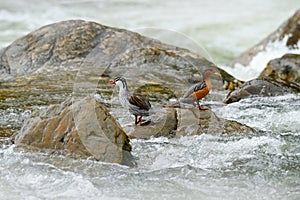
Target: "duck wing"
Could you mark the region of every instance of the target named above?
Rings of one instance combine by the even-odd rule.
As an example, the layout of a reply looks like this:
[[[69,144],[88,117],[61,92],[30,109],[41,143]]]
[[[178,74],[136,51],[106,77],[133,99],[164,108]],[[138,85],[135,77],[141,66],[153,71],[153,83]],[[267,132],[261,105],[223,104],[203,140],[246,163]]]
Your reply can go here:
[[[183,95],[183,98],[186,98],[193,94],[193,93],[203,89],[207,87],[206,83],[205,82],[201,82],[199,83],[198,83],[190,87],[187,92]]]
[[[149,101],[149,100],[140,94],[136,93],[133,93],[128,96],[129,103],[140,108],[148,111],[149,109],[150,111],[151,105]]]

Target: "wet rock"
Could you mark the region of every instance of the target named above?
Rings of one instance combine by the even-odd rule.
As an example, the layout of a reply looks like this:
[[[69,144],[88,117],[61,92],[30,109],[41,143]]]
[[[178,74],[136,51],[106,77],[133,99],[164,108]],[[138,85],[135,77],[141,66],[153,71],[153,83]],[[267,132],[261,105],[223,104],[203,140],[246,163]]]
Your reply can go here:
[[[162,83],[162,80],[172,86],[176,83],[184,82],[189,83],[196,80],[201,81],[201,72],[206,68],[218,68],[216,65],[200,55],[183,48],[172,46],[127,30],[110,27],[93,22],[89,22],[81,20],[71,20],[48,25],[40,28],[17,40],[7,47],[0,51],[0,77],[2,80],[11,79],[23,75],[34,74],[39,77],[65,75],[67,71],[70,74],[75,74],[78,81],[89,81],[96,84],[100,75],[113,77],[120,76],[131,77],[131,81],[150,80]],[[215,86],[221,88],[224,81],[230,82],[236,79],[221,69],[222,79],[215,77],[216,82]],[[77,74],[78,71],[82,72]]]
[[[279,58],[269,61],[267,65],[258,78],[247,82],[241,85],[239,89],[230,92],[225,100],[226,103],[230,103],[238,101],[241,99],[253,96],[272,96],[281,95],[287,93],[296,92],[300,92],[299,75],[299,67],[300,62],[298,54],[287,54]],[[283,43],[290,49],[299,49],[300,29],[300,9],[296,13],[285,22],[273,33],[256,45],[240,55],[239,57],[232,62],[232,65],[241,64],[244,66],[248,66],[255,56],[264,51],[269,51],[271,44],[279,41]],[[255,66],[258,67],[265,67],[263,66]]]
[[[288,48],[293,49],[299,49],[300,29],[300,10],[299,10],[295,12],[295,14],[286,21],[276,30],[256,45],[243,53],[234,60],[231,64],[233,66],[237,63],[241,64],[244,66],[248,66],[249,64],[256,55],[260,52],[265,51],[268,44],[272,43],[276,41],[285,41],[285,44]]]
[[[170,49],[154,46],[156,47],[145,47],[126,52],[123,54],[115,58],[103,74],[105,76],[117,77],[118,76],[128,76],[127,80],[130,82],[134,82],[137,87],[143,87],[145,82],[148,82],[144,80],[149,80],[157,85],[160,84],[161,86],[170,90],[176,95],[182,92],[182,86],[192,84],[196,82],[203,81],[202,72],[207,68],[218,69],[223,77],[216,76],[212,77],[211,76],[213,89],[223,89],[223,82],[232,82],[236,79],[219,68],[211,62],[202,57],[185,49],[176,48]],[[143,83],[140,83],[142,79]]]
[[[8,128],[0,127],[0,138],[4,137],[8,137],[12,136],[15,132],[16,131]]]
[[[271,96],[282,95],[287,93],[300,92],[300,54],[286,54],[279,58],[274,59],[270,61],[257,79],[252,80],[245,83],[238,89],[234,91],[230,92],[225,100],[226,103],[230,103],[239,101],[239,100],[253,96]]]
[[[285,86],[291,87],[294,91],[300,92],[300,54],[286,54],[280,58],[278,58],[271,60],[261,74],[260,73],[259,79],[265,79],[277,82]]]
[[[144,126],[128,126],[124,129],[131,138],[149,139],[151,137],[157,137],[161,136],[175,138],[194,135],[205,134],[249,134],[255,132],[252,128],[234,121],[222,119],[218,117],[210,110],[200,110],[196,108],[165,108],[161,112],[165,113],[164,115],[158,114],[159,119],[156,114],[150,117],[150,123]]]
[[[100,161],[131,165],[130,161],[131,153],[130,155],[131,148],[128,137],[123,131],[115,120],[103,106],[92,97],[86,97],[80,100],[72,102],[71,98],[59,105],[51,105],[46,110],[39,112],[35,112],[23,125],[19,133],[16,135],[14,140],[16,147],[28,150],[52,152],[57,153],[65,153],[70,155],[73,157],[88,158],[92,158]]]
[[[147,118],[146,122],[143,122],[141,126],[129,125],[125,127],[124,126],[124,130],[130,138],[150,139],[148,138],[153,137],[167,136],[172,135],[176,129],[177,123],[176,110],[172,108],[168,108],[157,111],[149,117]]]
[[[116,76],[123,76],[127,78],[129,87],[132,91],[141,89],[152,90],[149,94],[151,101],[164,102],[172,98],[180,97],[193,83],[202,80],[201,72],[206,68],[218,68],[215,64],[200,55],[183,48],[172,46],[127,30],[105,26],[97,23],[80,20],[71,20],[52,24],[42,27],[17,40],[7,47],[0,51],[0,82],[1,86],[0,93],[5,92],[4,98],[0,100],[18,108],[23,106],[30,110],[35,106],[42,106],[62,102],[70,92],[76,97],[85,96],[97,92],[101,97],[101,103],[106,103],[111,96],[113,89],[107,86],[107,82]],[[223,70],[219,69],[223,77],[214,76],[212,82],[213,89],[223,87],[223,82],[234,82],[234,78]],[[221,101],[224,97],[218,97]],[[10,94],[14,94],[12,99]]]
[[[265,80],[255,79],[244,83],[241,87],[241,88],[235,90],[228,94],[227,98],[225,99],[225,103],[231,103],[236,102],[242,99],[247,98],[254,96],[275,96],[293,92],[291,88],[284,86],[281,84],[276,82],[272,82],[268,80]]]
[[[230,120],[226,120],[218,117],[216,115],[213,111],[209,110],[203,110],[199,111],[199,110],[195,108],[189,109],[183,109],[177,108],[178,123],[176,133],[176,137],[184,136],[188,135],[209,134],[234,134],[232,133],[241,134],[249,134],[254,132],[254,129],[235,121]]]

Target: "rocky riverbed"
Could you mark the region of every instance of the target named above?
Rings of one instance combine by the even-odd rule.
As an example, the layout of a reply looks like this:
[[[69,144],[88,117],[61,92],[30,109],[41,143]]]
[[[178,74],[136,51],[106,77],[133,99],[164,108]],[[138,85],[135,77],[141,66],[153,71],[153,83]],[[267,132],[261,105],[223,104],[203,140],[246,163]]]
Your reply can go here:
[[[47,98],[43,105],[50,107],[45,111],[41,110],[39,114],[32,114],[29,120],[14,129],[2,127],[2,136],[8,136],[13,133],[12,141],[19,147],[26,147],[26,149],[59,150],[85,157],[93,157],[98,160],[122,163],[122,151],[131,151],[128,135],[133,138],[168,137],[179,137],[200,134],[253,134],[255,130],[234,121],[227,121],[218,117],[211,111],[200,111],[196,109],[174,108],[161,109],[150,117],[149,123],[143,126],[126,126],[122,135],[110,129],[123,131],[119,123],[109,124],[106,114],[100,114],[98,107],[103,107],[104,113],[108,113],[109,108],[104,108],[109,100],[108,96],[113,88],[109,88],[106,84],[108,80],[118,76],[126,76],[136,89],[149,96],[156,106],[162,108],[172,99],[178,99],[189,85],[201,80],[201,71],[209,68],[218,69],[221,74],[220,78],[213,78],[213,89],[221,91],[225,89],[230,89],[226,102],[231,103],[241,99],[257,95],[262,96],[276,96],[299,91],[299,68],[297,55],[287,55],[270,62],[257,80],[246,83],[234,91],[241,81],[228,74],[203,56],[182,48],[166,44],[130,31],[114,28],[91,22],[71,20],[49,25],[41,28],[17,40],[9,46],[1,50],[1,66],[3,81],[2,86],[3,100],[7,99],[9,95],[22,105],[25,101],[18,98],[31,94],[30,85],[43,85],[39,93],[49,96],[48,92],[57,94],[56,88],[51,90],[48,86],[61,87],[65,94],[58,102],[62,101],[65,96],[69,95],[73,96],[73,101],[67,104],[72,107],[65,111],[67,102],[57,106],[52,104],[51,98]],[[87,109],[81,109],[82,99],[95,94],[101,96],[96,100],[89,100],[84,105]],[[19,86],[22,92],[12,95],[7,88],[14,87]],[[282,32],[295,39],[297,32],[288,32],[296,29],[291,29]],[[291,27],[299,15],[295,14],[286,26]],[[94,139],[99,136],[99,143],[88,139],[92,135]],[[108,148],[112,141],[116,142],[113,148]],[[110,152],[115,158],[104,156]],[[98,121],[92,122],[97,116],[101,117]],[[98,124],[99,127],[92,128],[91,124]],[[27,103],[34,104],[30,97]],[[73,81],[73,89],[68,84]],[[110,138],[106,143],[102,138]],[[118,148],[120,151],[121,155],[117,155]],[[95,107],[94,101],[100,105]],[[105,129],[105,125],[111,128]],[[102,128],[102,132],[96,133]],[[280,35],[279,39],[285,37]],[[95,114],[88,116],[85,112],[89,114]],[[29,89],[24,91],[29,85]]]
[[[294,106],[295,112],[299,112],[299,93],[300,89],[299,54],[286,54],[281,57],[270,60],[257,78],[244,83],[217,66],[209,58],[188,49],[164,43],[158,40],[131,31],[82,20],[70,20],[47,25],[20,38],[0,51],[0,89],[1,99],[0,134],[3,147],[12,147],[15,152],[27,152],[42,153],[70,159],[89,160],[121,164],[132,167],[146,167],[143,161],[147,156],[159,158],[158,151],[163,155],[175,146],[180,146],[175,153],[183,160],[189,158],[190,140],[206,140],[212,142],[211,146],[218,145],[214,137],[222,141],[221,147],[193,147],[203,154],[205,149],[232,153],[230,149],[226,149],[225,144],[238,142],[242,150],[243,141],[253,141],[268,134],[270,129],[243,120],[248,117],[256,121],[263,121],[264,114],[251,112],[245,117],[248,110],[258,109],[261,113],[271,108],[286,109],[276,97],[282,98],[287,97],[287,102],[296,102]],[[117,90],[106,83],[117,76],[123,76],[127,78],[130,90],[139,92],[149,97],[155,112],[147,118],[148,122],[142,125],[133,126],[131,114],[122,108],[117,98]],[[233,61],[231,65],[240,64],[247,65],[261,52],[266,51],[266,45],[275,41],[286,41],[287,48],[299,49],[299,10],[271,35]],[[212,92],[203,101],[210,109],[201,111],[191,105],[170,106],[174,101],[178,100],[191,85],[203,80],[202,73],[207,68],[220,70],[221,77],[212,77]],[[277,152],[288,147],[289,137],[294,137],[292,131],[280,138],[272,138],[279,147],[274,147]],[[256,154],[249,155],[233,161],[231,167],[241,166]],[[190,159],[184,170],[197,170]],[[259,140],[259,148],[273,144]],[[254,150],[261,156],[265,157],[263,149]],[[137,151],[143,152],[144,156],[136,159]],[[263,102],[269,97],[274,104]],[[291,166],[297,165],[296,154]],[[163,146],[155,151],[156,143]],[[224,103],[240,102],[226,106]],[[296,149],[294,141],[290,148]],[[295,168],[291,168],[291,173],[295,174]],[[286,153],[279,154],[287,159]],[[238,149],[233,149],[233,153],[238,153]],[[155,168],[155,164],[146,163]],[[293,109],[286,112],[293,113]],[[284,169],[288,168],[282,163]],[[147,146],[147,140],[151,145]]]

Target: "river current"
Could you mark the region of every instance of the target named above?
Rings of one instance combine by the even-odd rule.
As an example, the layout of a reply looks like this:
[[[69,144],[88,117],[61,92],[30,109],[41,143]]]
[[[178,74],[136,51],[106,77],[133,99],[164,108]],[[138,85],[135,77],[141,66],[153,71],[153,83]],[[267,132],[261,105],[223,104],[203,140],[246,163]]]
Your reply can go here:
[[[220,117],[241,122],[256,129],[255,135],[212,135],[206,134],[175,139],[161,138],[153,138],[149,140],[131,140],[136,167],[131,167],[88,160],[74,160],[63,156],[15,151],[13,146],[4,137],[0,141],[0,199],[207,199],[300,199],[300,94],[290,94],[276,97],[253,97],[227,106],[218,100],[208,98],[203,102]],[[241,52],[249,48],[272,32],[300,6],[298,1],[265,0],[231,1],[220,0],[210,1],[152,1],[148,0],[138,1],[134,0],[126,1],[88,1],[80,0],[72,1],[66,0],[42,1],[32,0],[26,1],[0,1],[0,48],[5,47],[18,38],[46,24],[69,19],[83,19],[138,31],[146,27],[154,27],[162,33],[177,32],[195,42],[199,48],[199,53],[204,53],[217,64],[239,78],[245,80],[255,77],[260,70],[253,66],[230,68],[225,65]],[[18,129],[34,109],[44,109],[48,102],[55,103],[63,101],[70,92],[59,89],[41,94],[38,87],[31,97],[17,100],[12,97],[1,100],[0,119],[0,126]],[[265,63],[267,59],[278,57],[289,51],[280,43],[271,44],[268,52],[254,61],[258,63]],[[126,111],[120,110],[114,103],[111,112],[117,116],[127,116]],[[179,44],[177,39],[178,34],[169,34],[168,43]],[[132,118],[117,117],[121,125],[127,124]],[[212,95],[226,97],[224,92],[213,91]],[[292,53],[300,53],[299,50],[293,50]],[[158,38],[166,38],[161,34]],[[67,87],[72,89],[72,83]]]

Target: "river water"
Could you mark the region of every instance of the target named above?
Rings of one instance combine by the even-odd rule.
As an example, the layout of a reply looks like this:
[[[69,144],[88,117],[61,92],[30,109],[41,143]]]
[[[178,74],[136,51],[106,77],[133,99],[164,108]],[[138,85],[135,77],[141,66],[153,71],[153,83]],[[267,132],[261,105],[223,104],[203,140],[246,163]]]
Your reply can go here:
[[[74,160],[58,155],[18,152],[14,151],[14,146],[8,144],[5,138],[1,139],[0,158],[0,199],[296,199],[300,199],[300,94],[289,94],[283,96],[263,98],[257,97],[226,105],[216,99],[210,98],[203,102],[221,117],[238,121],[257,129],[256,133],[252,135],[203,135],[176,139],[158,138],[147,140],[130,140],[133,147],[132,153],[137,163],[136,168],[87,160]],[[5,47],[18,38],[46,24],[69,19],[82,19],[94,21],[108,25],[140,31],[153,26],[160,34],[158,39],[169,38],[166,42],[187,47],[204,54],[217,64],[239,78],[246,80],[257,76],[261,69],[254,66],[230,68],[225,65],[240,53],[253,45],[273,31],[300,6],[299,1],[265,0],[232,1],[220,0],[181,1],[135,0],[126,1],[60,0],[47,1],[39,0],[0,1],[0,48]],[[61,102],[72,91],[72,82],[63,87],[54,84],[48,92],[40,88],[30,88],[30,98],[22,93],[22,87],[15,87],[15,94],[6,94],[5,99],[1,98],[0,126],[17,130],[33,110],[42,108],[49,103]],[[268,51],[255,60],[255,64],[264,65],[268,59],[280,56],[285,52],[300,53],[299,50],[288,51],[281,43],[269,44]],[[226,97],[224,92],[213,91],[213,95]],[[118,118],[122,126],[128,123],[127,119]],[[187,46],[184,40],[177,40],[179,35],[189,41]],[[193,41],[200,50],[194,49],[190,42]],[[123,112],[113,108],[112,113]]]

